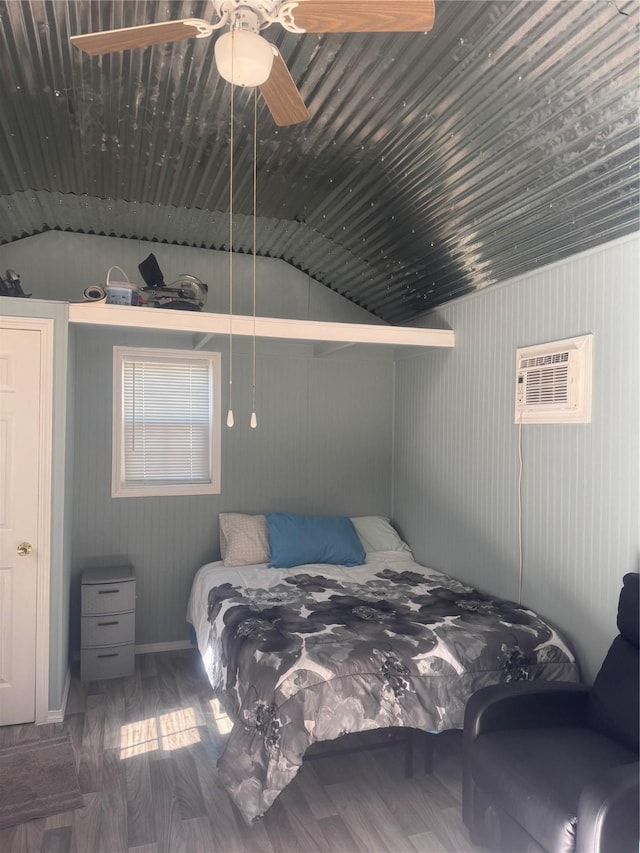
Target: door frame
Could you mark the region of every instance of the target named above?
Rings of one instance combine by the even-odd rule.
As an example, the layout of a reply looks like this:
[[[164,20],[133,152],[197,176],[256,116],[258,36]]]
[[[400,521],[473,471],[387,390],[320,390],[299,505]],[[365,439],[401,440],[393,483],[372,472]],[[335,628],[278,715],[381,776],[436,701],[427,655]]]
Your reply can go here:
[[[54,320],[47,318],[13,316],[1,315],[0,328],[40,332],[40,393],[39,397],[40,413],[38,483],[38,510],[37,527],[38,545],[36,609],[36,645],[35,724],[43,724],[49,721],[50,614],[51,552],[51,514],[53,423],[53,384]]]

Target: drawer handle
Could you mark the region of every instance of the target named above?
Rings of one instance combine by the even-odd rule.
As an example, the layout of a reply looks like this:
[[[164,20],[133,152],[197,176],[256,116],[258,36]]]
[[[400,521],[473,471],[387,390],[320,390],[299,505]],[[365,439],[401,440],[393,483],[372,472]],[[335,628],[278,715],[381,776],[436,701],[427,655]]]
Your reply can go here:
[[[108,658],[115,657],[119,656],[119,653],[111,653],[109,654],[99,654],[98,653],[97,658]]]
[[[99,590],[98,593],[99,595],[104,594],[115,594],[120,592],[120,590],[118,589],[105,589],[103,590]]]
[[[118,619],[114,621],[103,622],[97,623],[99,627],[106,626],[111,626],[120,624]]]

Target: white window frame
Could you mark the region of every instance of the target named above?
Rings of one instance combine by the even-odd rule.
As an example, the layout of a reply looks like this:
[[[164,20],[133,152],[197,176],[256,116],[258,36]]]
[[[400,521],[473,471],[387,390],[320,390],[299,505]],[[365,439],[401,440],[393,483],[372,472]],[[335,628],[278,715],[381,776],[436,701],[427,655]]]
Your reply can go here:
[[[187,350],[114,346],[113,351],[113,413],[112,436],[112,497],[128,497],[215,494],[220,494],[221,441],[221,353]],[[206,483],[154,484],[127,484],[124,478],[124,458],[123,361],[148,360],[151,358],[165,359],[169,361],[208,361],[211,384],[211,401],[209,427],[211,470],[211,481]]]

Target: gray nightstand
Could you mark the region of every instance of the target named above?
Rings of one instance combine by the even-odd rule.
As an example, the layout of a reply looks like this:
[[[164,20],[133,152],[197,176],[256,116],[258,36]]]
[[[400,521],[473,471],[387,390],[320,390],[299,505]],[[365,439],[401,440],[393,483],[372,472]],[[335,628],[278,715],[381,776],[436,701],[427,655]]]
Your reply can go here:
[[[132,567],[120,567],[85,570],[82,575],[81,588],[81,681],[87,681],[127,676],[135,672],[135,617],[136,583]]]

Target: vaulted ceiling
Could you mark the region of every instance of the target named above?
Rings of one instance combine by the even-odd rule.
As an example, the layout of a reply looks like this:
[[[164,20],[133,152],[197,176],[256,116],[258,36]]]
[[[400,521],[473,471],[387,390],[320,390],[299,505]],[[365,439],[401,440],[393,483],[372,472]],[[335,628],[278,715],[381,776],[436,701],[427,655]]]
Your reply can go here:
[[[258,184],[257,253],[285,260],[390,323],[406,322],[449,300],[639,229],[639,0],[436,0],[436,23],[429,34],[292,35],[275,24],[264,35],[279,47],[310,111],[309,122],[279,129],[259,99],[256,137]],[[0,3],[0,244],[53,228],[228,250],[229,234],[230,88],[218,75],[213,58],[214,36],[90,58],[69,44],[69,35],[190,17],[214,20],[210,0],[10,0]],[[252,252],[253,90],[235,89],[233,251]]]

